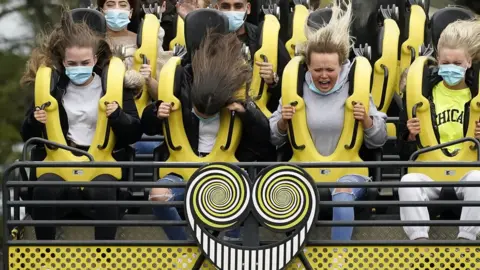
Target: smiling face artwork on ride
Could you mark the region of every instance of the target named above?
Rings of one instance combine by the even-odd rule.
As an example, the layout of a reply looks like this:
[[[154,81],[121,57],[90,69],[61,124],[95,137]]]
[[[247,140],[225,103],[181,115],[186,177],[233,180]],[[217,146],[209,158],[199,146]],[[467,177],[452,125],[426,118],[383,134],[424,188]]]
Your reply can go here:
[[[191,177],[186,189],[185,208],[187,223],[192,235],[204,254],[218,269],[258,269],[271,270],[284,269],[292,259],[302,252],[309,234],[317,218],[319,197],[314,182],[308,173],[299,167],[290,165],[277,165],[265,168],[258,175],[256,179],[250,179],[246,172],[239,167],[226,163],[212,163],[197,170]],[[260,246],[237,245],[219,238],[212,231],[223,231],[233,229],[240,225],[252,215],[260,225],[268,230],[279,233],[285,233],[289,236],[278,242]]]

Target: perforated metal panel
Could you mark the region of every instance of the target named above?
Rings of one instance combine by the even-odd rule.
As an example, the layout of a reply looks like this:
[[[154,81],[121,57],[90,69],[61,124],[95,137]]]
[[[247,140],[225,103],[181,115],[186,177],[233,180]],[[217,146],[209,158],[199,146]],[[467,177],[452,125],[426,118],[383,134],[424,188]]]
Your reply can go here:
[[[181,269],[191,269],[200,255],[197,247],[10,247],[9,252],[11,270],[37,269],[42,270],[46,269],[57,270],[97,269],[126,270],[170,269],[174,270]],[[313,269],[324,270],[368,270],[445,270],[468,269],[473,270],[480,269],[480,247],[397,247],[387,246],[385,247],[309,247],[305,249],[306,256]],[[293,270],[305,269],[299,260],[295,258],[286,269]],[[215,269],[208,261],[203,265],[202,269]]]
[[[314,269],[323,270],[339,270],[341,269],[356,270],[448,270],[466,269],[475,270],[480,268],[480,248],[472,247],[399,247],[386,246],[384,247],[308,247],[306,252],[307,258]]]
[[[54,270],[69,270],[86,269],[95,270],[100,269],[131,270],[136,269],[147,270],[166,269],[164,270],[192,269],[200,253],[197,247],[11,247],[9,250],[9,260],[10,270],[38,269],[43,270],[47,269]],[[207,261],[202,268],[206,269],[212,269],[210,264]]]

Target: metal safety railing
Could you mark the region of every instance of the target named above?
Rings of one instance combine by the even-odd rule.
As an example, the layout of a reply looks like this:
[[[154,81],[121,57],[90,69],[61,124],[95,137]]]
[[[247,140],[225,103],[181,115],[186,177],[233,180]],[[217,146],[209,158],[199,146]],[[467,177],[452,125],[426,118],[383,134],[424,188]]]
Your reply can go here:
[[[57,168],[61,167],[76,168],[85,167],[108,168],[116,167],[125,168],[198,168],[208,164],[204,163],[125,162],[85,162],[81,163],[71,162],[46,162],[24,161],[14,163],[4,171],[3,194],[3,228],[4,232],[3,251],[7,256],[10,246],[69,246],[90,245],[101,246],[116,245],[177,246],[196,246],[195,241],[167,241],[106,240],[98,241],[94,240],[74,241],[68,240],[44,241],[22,240],[8,240],[9,230],[12,226],[187,226],[187,221],[155,220],[39,220],[16,220],[11,216],[10,208],[47,206],[73,207],[98,206],[138,207],[168,206],[183,207],[185,202],[133,201],[40,201],[33,200],[23,201],[11,197],[9,190],[24,187],[84,187],[148,188],[157,187],[185,187],[187,183],[178,183],[162,184],[154,182],[100,182],[13,181],[8,178],[15,169],[26,168]],[[246,169],[251,178],[255,179],[257,169],[279,164],[294,165],[305,168],[346,168],[371,167],[394,168],[421,167],[480,167],[480,162],[422,162],[406,161],[384,162],[374,161],[370,162],[333,162],[329,163],[257,162],[231,163],[237,166]],[[441,220],[419,221],[384,220],[365,220],[343,221],[319,220],[314,223],[318,227],[345,226],[480,226],[480,221],[468,220]],[[355,201],[349,202],[323,201],[319,202],[320,207],[400,207],[431,206],[442,207],[451,206],[461,207],[465,206],[480,207],[480,201],[453,201],[449,200],[427,201],[398,201],[377,200],[373,201]],[[390,181],[357,183],[321,182],[316,183],[317,189],[340,188],[377,188],[434,187],[480,187],[480,181],[436,182],[408,182]],[[307,245],[314,246],[358,246],[363,245],[380,246],[385,245],[406,246],[410,245],[421,246],[437,245],[439,241],[429,240],[410,241],[400,240],[396,241],[384,240],[335,241],[331,240],[307,240]],[[274,241],[260,241],[258,223],[246,220],[242,229],[250,236],[242,241],[244,245],[256,245],[272,243]],[[440,242],[444,245],[480,246],[480,241],[471,241],[450,240]],[[4,255],[4,265],[8,270],[9,258]]]

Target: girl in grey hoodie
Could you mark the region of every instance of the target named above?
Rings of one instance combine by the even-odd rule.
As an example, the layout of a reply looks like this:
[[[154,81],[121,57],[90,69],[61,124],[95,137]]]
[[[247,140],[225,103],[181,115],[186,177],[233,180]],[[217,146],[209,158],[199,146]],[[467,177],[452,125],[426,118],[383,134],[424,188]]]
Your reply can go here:
[[[351,5],[348,5],[347,11],[343,11],[335,4],[331,21],[326,25],[317,30],[309,29],[308,34],[308,40],[304,49],[304,55],[308,69],[303,86],[303,96],[306,106],[307,124],[313,141],[318,152],[325,157],[333,153],[338,143],[344,124],[344,117],[345,103],[349,95],[349,74],[352,64],[348,59],[351,43],[349,31],[351,16]],[[357,103],[354,107],[354,118],[362,124],[364,129],[364,143],[367,148],[378,148],[383,146],[387,139],[386,122],[386,114],[377,111],[371,96],[368,115],[363,104]],[[274,145],[279,146],[288,141],[287,131],[288,127],[288,120],[292,119],[295,112],[295,107],[288,105],[284,106],[280,105],[270,118],[271,140]],[[366,188],[337,188],[331,190],[333,201],[353,201],[365,195]],[[354,221],[354,207],[335,207],[333,211],[333,220]],[[332,232],[332,240],[351,240],[353,227],[333,227]],[[369,177],[364,175],[346,175],[337,180],[340,182],[362,182],[369,181]]]

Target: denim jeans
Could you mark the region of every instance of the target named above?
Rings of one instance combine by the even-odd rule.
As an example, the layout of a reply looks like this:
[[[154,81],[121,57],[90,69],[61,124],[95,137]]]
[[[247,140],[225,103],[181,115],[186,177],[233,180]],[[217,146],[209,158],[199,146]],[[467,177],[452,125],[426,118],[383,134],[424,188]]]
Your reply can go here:
[[[363,197],[366,193],[366,188],[351,188],[351,192],[347,192],[341,191],[337,192],[336,189],[330,189],[332,196],[332,201],[354,201]],[[333,221],[354,221],[354,207],[333,207]],[[345,227],[333,226],[331,233],[331,240],[351,240],[352,235],[353,231],[353,227]],[[339,178],[337,182],[355,182],[359,183],[363,182],[370,181],[370,179],[364,176],[358,175],[346,175],[340,178]]]
[[[176,207],[162,206],[153,207],[153,214],[160,220],[171,220],[178,221],[182,220],[181,216],[180,216]],[[187,240],[187,235],[184,227],[166,226],[163,228],[165,233],[170,240]],[[185,188],[170,188],[171,196],[166,201],[185,201]],[[183,179],[177,176],[173,175],[168,175],[156,182],[161,183],[174,183],[183,182]]]
[[[155,151],[153,150],[160,145],[160,142],[152,141],[142,141],[135,143],[134,147],[135,149],[135,153],[138,154],[151,154]]]
[[[182,219],[176,207],[159,206],[153,208],[153,214],[160,220],[171,220],[178,221]],[[187,240],[187,234],[184,227],[165,226],[163,229],[165,233],[170,240]],[[170,188],[171,195],[166,201],[185,201],[185,188]],[[168,175],[156,182],[161,183],[174,183],[183,182],[183,179],[175,175]],[[225,235],[230,238],[240,238],[240,228],[237,228],[226,232]]]

